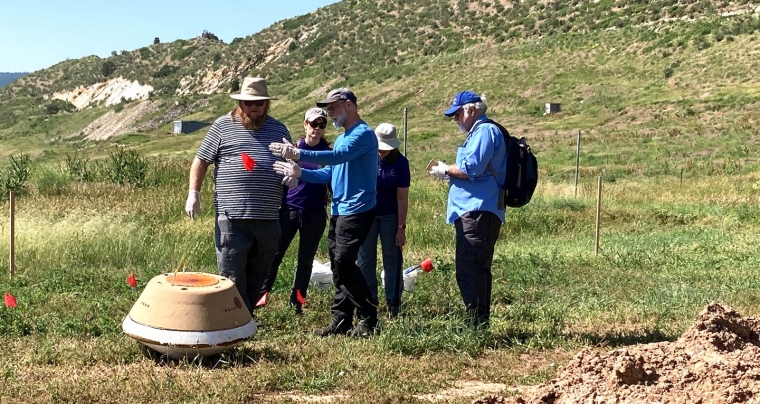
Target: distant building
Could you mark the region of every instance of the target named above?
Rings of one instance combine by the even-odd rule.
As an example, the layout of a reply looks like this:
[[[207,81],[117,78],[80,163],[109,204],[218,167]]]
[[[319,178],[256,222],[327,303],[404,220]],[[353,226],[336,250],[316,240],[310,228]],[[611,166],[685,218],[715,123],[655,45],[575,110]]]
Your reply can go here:
[[[191,133],[199,130],[211,124],[203,122],[197,121],[184,121],[178,120],[173,122],[173,134],[178,135]]]
[[[546,103],[545,106],[545,110],[544,115],[548,114],[559,113],[561,110],[560,103]]]

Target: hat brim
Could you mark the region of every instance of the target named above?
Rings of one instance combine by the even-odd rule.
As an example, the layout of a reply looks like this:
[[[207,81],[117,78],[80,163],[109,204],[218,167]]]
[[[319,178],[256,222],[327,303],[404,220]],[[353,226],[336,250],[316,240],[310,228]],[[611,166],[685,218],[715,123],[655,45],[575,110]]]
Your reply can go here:
[[[459,105],[453,105],[448,109],[444,112],[444,114],[445,116],[450,117],[454,116],[458,110],[463,106]]]
[[[333,103],[342,100],[340,99],[332,99],[328,98],[317,102],[316,105],[316,106],[321,108]]]
[[[327,122],[327,120],[326,116],[318,115],[312,115],[304,119],[308,122],[313,122],[318,119],[325,119]]]
[[[387,141],[378,141],[378,150],[388,151],[396,149],[400,146],[401,143],[399,139],[395,138],[397,139],[390,140],[386,142]]]
[[[232,94],[229,96],[233,99],[238,100],[248,101],[267,100],[276,100],[276,98],[274,97],[258,96],[254,96],[242,94]]]

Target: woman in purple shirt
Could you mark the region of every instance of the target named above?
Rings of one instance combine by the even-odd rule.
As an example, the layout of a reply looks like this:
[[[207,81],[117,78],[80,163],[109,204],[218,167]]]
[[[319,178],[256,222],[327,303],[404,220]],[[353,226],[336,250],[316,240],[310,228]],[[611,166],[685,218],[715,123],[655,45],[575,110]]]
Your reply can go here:
[[[302,308],[312,272],[313,261],[326,225],[327,186],[325,184],[309,183],[299,181],[295,188],[288,189],[284,196],[279,218],[281,233],[278,250],[263,286],[259,301],[265,304],[268,300],[268,295],[274,284],[281,263],[286,252],[296,233],[300,232],[299,245],[296,270],[290,300],[291,305],[295,308],[296,314],[303,314]],[[321,108],[311,108],[306,112],[303,124],[306,136],[300,140],[297,145],[298,149],[319,151],[330,150],[329,143],[323,138],[327,122],[327,114]],[[318,169],[318,165],[306,162],[297,162],[301,167],[307,169]]]
[[[396,135],[396,129],[392,124],[382,123],[374,130],[378,140],[378,153],[379,157],[377,187],[377,203],[375,209],[375,216],[371,230],[359,253],[358,264],[369,286],[376,304],[378,304],[377,267],[377,241],[379,236],[381,245],[385,286],[386,303],[390,314],[393,318],[399,314],[403,287],[402,260],[403,262],[402,249],[406,241],[406,223],[408,208],[408,194],[410,183],[410,172],[408,160],[399,151],[400,142]]]

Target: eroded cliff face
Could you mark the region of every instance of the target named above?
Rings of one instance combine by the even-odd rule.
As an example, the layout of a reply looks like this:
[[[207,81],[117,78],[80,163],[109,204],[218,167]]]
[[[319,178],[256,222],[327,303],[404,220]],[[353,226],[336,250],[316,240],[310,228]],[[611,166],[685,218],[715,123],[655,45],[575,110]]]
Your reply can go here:
[[[54,93],[51,98],[67,101],[74,105],[77,109],[82,109],[94,103],[103,102],[105,106],[109,106],[121,103],[122,99],[130,101],[133,100],[145,100],[153,90],[153,87],[149,85],[143,85],[136,81],[130,81],[120,77],[112,79],[89,86],[81,86],[67,92],[62,92]]]
[[[293,38],[288,38],[281,41],[274,43],[251,56],[230,63],[216,69],[204,68],[192,75],[181,76],[176,95],[205,94],[211,94],[221,91],[227,91],[232,81],[240,78],[255,67],[272,62],[288,51],[289,45],[293,42]],[[78,109],[82,109],[92,104],[101,103],[106,106],[111,106],[125,101],[146,100],[154,89],[151,85],[125,79],[121,76],[88,86],[80,86],[72,90],[54,93],[50,98],[63,100],[71,103]]]

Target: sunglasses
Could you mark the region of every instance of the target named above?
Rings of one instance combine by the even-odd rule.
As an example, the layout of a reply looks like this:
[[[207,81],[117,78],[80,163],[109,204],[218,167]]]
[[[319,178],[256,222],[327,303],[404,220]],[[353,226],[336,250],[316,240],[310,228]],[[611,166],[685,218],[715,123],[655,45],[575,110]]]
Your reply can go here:
[[[242,102],[246,107],[250,107],[255,105],[256,107],[260,107],[264,105],[265,104],[267,100],[257,100],[253,101],[247,100],[242,101]]]
[[[326,121],[320,120],[316,121],[313,121],[309,122],[309,124],[312,128],[317,129],[325,129],[327,125]]]

